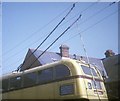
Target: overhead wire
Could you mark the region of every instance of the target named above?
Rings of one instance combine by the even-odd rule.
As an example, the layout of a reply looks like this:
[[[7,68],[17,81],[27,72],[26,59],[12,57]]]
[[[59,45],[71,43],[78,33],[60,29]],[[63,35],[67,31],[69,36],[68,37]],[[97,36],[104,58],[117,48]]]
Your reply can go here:
[[[80,32],[70,37],[66,40],[65,39],[62,43],[68,42],[70,40],[76,37],[80,34],[87,31],[92,28],[106,19],[110,17],[120,11],[119,10],[119,9],[115,11],[106,16],[95,23],[86,28]],[[58,46],[56,44],[56,46],[51,49],[53,49]],[[71,28],[71,30],[72,30],[72,29]]]
[[[28,46],[30,47],[30,46],[35,44],[39,41],[41,40],[40,39],[36,40],[34,43],[30,43],[29,45],[21,49],[20,48],[19,52],[13,54],[8,57],[6,58],[8,59],[5,59],[2,61],[6,63],[9,62],[10,59],[13,58],[15,58],[13,57],[21,54],[19,53],[25,52],[23,51],[24,49],[27,50],[25,49],[29,47]],[[41,38],[42,40],[42,37]]]
[[[34,36],[33,35],[41,30],[43,30],[43,27],[44,29],[46,25],[47,26],[57,18],[59,16],[63,13],[63,12],[59,14],[59,15],[55,17],[55,19],[51,20],[51,21],[41,28],[30,35],[27,39],[30,39],[30,37]],[[15,49],[16,49],[16,46],[17,47],[21,45],[20,43],[20,45],[18,44],[15,46],[15,48],[14,48],[10,50],[9,51],[9,52],[6,52],[4,55],[4,56],[8,54],[6,53],[9,53],[11,51]],[[31,45],[32,45],[38,42],[39,41],[41,41],[39,40],[44,38],[42,37],[41,36],[38,40],[30,44]],[[10,58],[14,58],[12,57],[18,55],[18,51],[16,54],[10,55]],[[6,60],[9,60],[9,57],[6,57],[8,58],[4,60],[6,63]],[[26,38],[24,41],[23,39],[24,42],[27,41]],[[21,53],[23,49],[19,51],[21,52],[19,53]],[[68,9],[67,7],[66,11]],[[22,44],[24,43],[22,41]],[[26,49],[25,47],[24,49]],[[46,33],[46,35],[47,35],[47,34]]]
[[[86,8],[81,11],[80,14],[86,11],[86,10],[88,10],[89,8],[93,7],[95,4],[97,4],[100,0],[97,0],[97,1],[91,4]],[[74,17],[72,17],[67,21],[62,24],[61,24],[61,26],[64,25],[69,22],[71,19],[75,18],[79,13],[76,14]],[[10,57],[16,56],[18,54],[18,52],[16,54],[11,55]],[[6,62],[6,60],[9,60],[9,58],[5,59],[4,61]],[[37,41],[33,43],[36,43]],[[78,3],[77,1],[76,3]],[[19,51],[22,52],[22,51]],[[38,41],[40,41],[38,40]],[[41,39],[41,38],[40,38]],[[26,48],[25,48],[26,49]]]
[[[81,11],[83,12],[84,10],[84,12],[89,8],[95,4],[94,2],[93,4],[92,4],[86,8]],[[11,65],[13,64],[9,65],[9,66],[13,66]],[[18,54],[17,52],[16,55]],[[77,1],[76,3],[78,3]],[[67,23],[66,21],[65,23]],[[98,1],[99,0],[97,0],[97,1]],[[60,13],[60,15],[61,15],[61,14]],[[71,19],[72,19],[72,18],[71,17]],[[53,18],[53,20],[54,20],[54,19]],[[49,21],[49,23],[50,23],[50,22]],[[20,50],[20,52],[21,52],[21,51]],[[13,56],[12,55],[12,57],[13,57]]]
[[[45,41],[52,33],[53,32],[54,32],[57,27],[63,22],[61,21],[64,21],[67,16],[68,16],[75,6],[75,4],[78,2],[74,3],[70,10],[69,11],[65,16],[58,24],[52,31],[43,41],[37,48],[31,55],[42,45]],[[54,20],[53,18],[52,22]],[[51,23],[51,22],[52,21],[48,22]],[[16,56],[18,54],[17,52]],[[22,63],[21,67],[23,65]],[[60,13],[59,16],[61,15]],[[66,10],[67,10],[67,9],[66,8]],[[47,25],[48,25],[48,24],[47,23]]]
[[[69,38],[68,40],[65,40],[64,42],[68,41],[79,35],[78,34],[76,36]],[[99,23],[96,23],[98,24],[104,20],[101,20]],[[55,47],[51,48],[52,49],[56,47],[58,48],[56,45]],[[84,32],[87,31],[87,30],[84,30]],[[108,16],[106,18],[110,17],[110,16]],[[12,66],[13,64],[11,64]],[[88,30],[90,30],[88,29]],[[115,12],[116,13],[116,12]],[[113,14],[114,14],[114,13]],[[105,19],[104,19],[105,20]],[[94,26],[93,26],[94,27]],[[91,27],[92,28],[92,27]],[[10,65],[9,66],[10,66]]]
[[[119,11],[117,10],[108,15],[101,19],[101,20],[100,20],[94,24],[88,27],[89,27],[82,31],[83,31],[75,35],[69,39],[70,40],[72,38],[73,39],[73,37],[75,37],[76,35],[81,35],[81,33],[85,32],[86,31],[103,21],[107,18],[116,13]],[[38,56],[38,58],[34,61],[33,63],[35,63],[35,61],[37,61],[37,60],[40,56],[44,54],[41,54],[40,56]],[[43,53],[45,53],[47,50],[44,51]],[[85,49],[85,48],[84,48]],[[86,51],[86,50],[85,50]],[[88,60],[89,60],[89,59]],[[31,66],[32,66],[32,65]]]
[[[79,24],[82,24],[90,20],[96,16],[100,13],[104,11],[105,10],[119,1],[120,0],[116,0],[116,1],[110,3],[106,6],[98,11],[92,15],[88,17]],[[101,0],[97,0],[96,2],[90,5],[91,6],[87,8],[83,10],[83,11],[86,10],[92,6],[93,6],[99,2]],[[71,19],[75,17],[77,14],[75,16],[71,18]],[[71,21],[69,20],[65,22]],[[82,11],[81,12],[80,14],[82,14]],[[98,1],[98,2],[97,3],[97,1]]]
[[[66,16],[71,12],[69,11],[67,15],[64,17],[68,17]],[[78,2],[73,3],[76,4]],[[72,7],[71,10],[73,9]],[[74,4],[73,6],[75,6]],[[17,55],[17,54],[16,53],[16,55]]]
[[[28,58],[29,60],[31,56],[36,52],[38,48],[40,48],[45,41],[49,38],[58,27],[66,18],[72,11],[74,8],[76,3],[73,3],[73,4],[70,10],[69,11],[62,19],[54,28],[45,38],[38,46],[28,57],[27,59],[23,61],[23,63],[20,68],[17,69],[18,72],[19,70],[22,66],[23,66],[26,61],[28,61]]]
[[[88,30],[96,25],[96,24],[101,22],[102,20],[98,22],[94,25],[88,28],[87,28],[80,33],[82,33]],[[78,35],[75,35],[73,36],[67,40],[66,41],[70,40],[72,38],[76,37]],[[109,16],[105,17],[106,18]]]
[[[42,55],[55,43],[58,39],[59,41],[59,37],[60,38],[73,26],[81,17],[81,15],[79,15],[79,17],[69,26],[64,30],[66,31],[62,31],[64,32],[60,34],[48,47],[34,60],[36,61],[34,61],[30,64],[29,69]]]
[[[36,35],[34,34],[40,31],[44,29],[42,28],[44,28],[50,24],[52,22],[64,12],[64,11],[61,13],[48,23],[46,25],[34,32],[28,37],[24,40],[15,46],[15,47],[15,48],[11,48],[9,51],[5,52],[4,56],[5,55],[6,55],[11,51],[15,49],[16,49],[17,46],[18,48],[22,43],[23,45],[23,41],[25,42],[26,41],[32,37],[34,35]],[[93,6],[101,0],[97,0],[97,1],[93,3],[86,8],[82,10],[80,14],[83,12],[84,12]],[[78,14],[75,15],[75,16],[71,18],[63,24],[60,25],[63,25],[68,22],[72,19],[76,17]],[[68,9],[67,7],[66,11]],[[76,3],[78,3],[77,1]]]
[[[85,53],[87,58],[88,64],[92,75],[94,86],[95,84],[95,88],[97,92],[97,95],[99,99],[99,101],[101,101],[98,91],[95,79],[93,75],[93,74],[90,63],[87,53],[83,40],[81,33],[79,33],[80,37],[83,47]],[[102,19],[96,23],[95,24],[95,25],[99,23],[105,19],[109,17],[111,16],[109,15],[112,15],[116,13],[116,11],[107,16]],[[90,26],[89,28],[91,28]],[[118,10],[117,9],[117,11],[118,11]],[[78,26],[77,27],[78,29]]]
[[[34,37],[35,33],[37,33],[42,30],[49,25],[55,20],[62,15],[64,14],[62,13],[65,13],[68,9],[69,8],[70,8],[71,5],[68,7],[67,8],[55,17],[46,24],[31,34],[26,38],[19,43],[15,45],[15,46],[4,53],[4,55],[7,55],[9,52],[13,50],[17,47],[18,47],[24,43],[22,42],[24,42],[30,39],[30,37],[31,39],[33,35]],[[1,57],[1,56],[0,55],[0,57]]]
[[[84,15],[83,14],[83,13],[95,5],[102,0],[96,0],[98,1],[94,2],[91,4],[86,8],[79,12],[74,16],[67,20],[64,24],[65,24],[80,14]],[[62,24],[61,25],[62,27]]]
[[[117,2],[113,2],[109,4],[95,13],[87,18],[82,22],[79,24],[82,24],[90,20],[96,16],[100,13],[102,12]]]
[[[111,3],[107,6],[105,6],[105,7],[101,9],[97,12],[94,14],[90,16],[82,22],[79,24],[82,24],[89,20],[91,20],[91,18],[95,18],[94,17],[98,15],[96,14],[98,14],[106,9],[112,5],[116,3],[117,2],[113,2]],[[99,2],[96,2],[92,4],[88,6],[88,7],[81,11],[81,13],[87,10],[87,9],[91,7],[97,3]],[[71,18],[67,21],[64,23],[66,23],[75,17],[76,15],[75,16]],[[14,54],[17,55],[19,53]],[[99,1],[101,0],[96,0]],[[12,57],[14,56],[13,54]],[[21,50],[20,52],[22,52]],[[8,58],[7,60],[9,60]],[[118,1],[119,0],[117,0],[117,1]],[[38,41],[39,41],[39,40],[38,39]],[[36,42],[37,42],[37,41],[36,40]],[[5,61],[6,63],[6,60]]]
[[[113,12],[103,18],[92,25],[88,27],[79,33],[73,36],[72,38],[76,36],[76,35],[80,35],[79,34],[84,32],[95,26],[106,19],[107,18],[108,18],[112,15],[118,12],[118,10],[117,10]]]

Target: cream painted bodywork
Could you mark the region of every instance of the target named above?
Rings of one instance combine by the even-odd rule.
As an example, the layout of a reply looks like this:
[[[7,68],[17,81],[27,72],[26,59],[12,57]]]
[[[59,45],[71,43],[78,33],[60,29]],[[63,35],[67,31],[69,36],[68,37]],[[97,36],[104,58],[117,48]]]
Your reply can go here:
[[[39,85],[32,87],[25,88],[16,90],[3,93],[3,99],[79,99],[83,98],[91,100],[95,99],[99,101],[99,98],[104,100],[107,101],[107,95],[105,87],[103,81],[102,84],[101,82],[104,93],[103,95],[99,95],[99,97],[96,93],[95,95],[93,89],[89,89],[87,83],[91,81],[90,80],[82,78],[75,78],[71,79],[60,81],[53,82],[41,85]],[[22,75],[29,72],[41,70],[49,68],[59,64],[63,64],[68,66],[70,70],[71,74],[69,75],[73,76],[80,75],[84,75],[83,71],[82,70],[79,66],[78,63],[82,64],[83,65],[87,65],[82,61],[78,61],[70,59],[63,59],[63,60],[41,66],[28,70],[27,70],[22,73],[15,74],[9,75],[3,78],[7,78],[11,76]],[[73,84],[74,86],[74,94],[68,95],[60,95],[60,86],[62,85],[66,85],[69,84]]]

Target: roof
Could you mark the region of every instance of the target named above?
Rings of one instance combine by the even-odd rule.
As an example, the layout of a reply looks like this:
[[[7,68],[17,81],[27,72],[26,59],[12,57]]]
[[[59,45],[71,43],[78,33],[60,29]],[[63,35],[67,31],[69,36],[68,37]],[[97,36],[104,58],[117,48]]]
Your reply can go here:
[[[38,59],[42,65],[56,61],[60,60],[61,58],[61,56],[53,52],[46,52]],[[40,50],[37,50],[34,54],[36,58],[44,52]],[[32,53],[34,50],[34,49],[30,49]]]
[[[40,63],[40,64],[44,65],[45,64],[51,63],[52,62],[61,60],[62,58],[60,54],[61,53],[52,52],[48,52],[48,51],[44,53],[38,60]],[[101,59],[89,57],[89,59],[90,63],[97,66],[97,67],[103,75],[107,77],[107,73],[106,72],[103,64]],[[84,56],[74,55],[76,54],[72,55],[70,53],[69,58],[74,59],[80,60],[81,59],[87,62],[87,58]],[[29,51],[31,51],[36,58],[41,55],[43,51],[39,50],[38,50],[33,53],[33,51],[36,49],[29,49]]]

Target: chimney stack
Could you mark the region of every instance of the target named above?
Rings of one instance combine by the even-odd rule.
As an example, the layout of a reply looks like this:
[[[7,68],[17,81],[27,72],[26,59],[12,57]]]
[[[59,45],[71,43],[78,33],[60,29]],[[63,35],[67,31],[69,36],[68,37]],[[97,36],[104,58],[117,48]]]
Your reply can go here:
[[[60,48],[60,53],[61,57],[69,57],[69,47],[66,45],[62,45],[58,48]]]
[[[106,58],[112,56],[116,55],[115,54],[112,50],[106,50],[105,54]]]

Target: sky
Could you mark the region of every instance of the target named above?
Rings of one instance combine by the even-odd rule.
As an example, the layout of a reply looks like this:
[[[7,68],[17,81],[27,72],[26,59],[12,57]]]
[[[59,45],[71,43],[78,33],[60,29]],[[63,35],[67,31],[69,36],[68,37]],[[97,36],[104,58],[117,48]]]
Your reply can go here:
[[[53,29],[61,20],[67,13],[71,8],[73,4],[73,2],[3,2],[2,5],[2,54],[0,57],[2,57],[2,61],[1,65],[2,69],[2,74],[5,74],[10,72],[16,70],[18,66],[22,63],[26,55],[29,48],[34,49],[40,44],[43,40]],[[117,3],[113,4],[110,7],[111,2],[80,2],[76,3],[75,7],[72,11],[62,23],[54,32],[50,37],[39,49],[44,51],[50,44],[52,42],[71,24],[75,21],[80,14],[82,15],[79,21],[66,32],[48,51],[55,52],[59,52],[59,48],[61,44],[65,44],[69,46],[70,50],[70,54],[75,54],[83,56],[85,56],[85,53],[83,49],[82,43],[80,39],[80,33],[82,36],[83,40],[87,53],[89,57],[100,58],[100,59],[105,58],[104,54],[106,50],[110,49],[117,54],[118,54],[118,14],[117,9],[118,11],[118,7]]]

